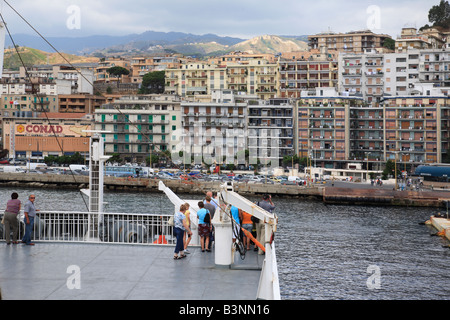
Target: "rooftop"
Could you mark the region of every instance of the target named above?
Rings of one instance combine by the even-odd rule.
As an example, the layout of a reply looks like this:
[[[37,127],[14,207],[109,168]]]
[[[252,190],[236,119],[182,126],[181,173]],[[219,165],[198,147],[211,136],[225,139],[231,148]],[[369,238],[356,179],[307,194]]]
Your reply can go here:
[[[0,245],[0,283],[3,300],[150,300],[256,300],[263,257],[252,251],[247,252],[245,259],[241,260],[237,253],[235,257],[235,264],[230,268],[216,267],[214,261],[214,248],[210,254],[196,247],[189,248],[191,252],[184,260],[173,260],[173,246],[156,246],[56,243],[47,243],[37,242],[35,246],[17,245],[7,245],[1,240]]]

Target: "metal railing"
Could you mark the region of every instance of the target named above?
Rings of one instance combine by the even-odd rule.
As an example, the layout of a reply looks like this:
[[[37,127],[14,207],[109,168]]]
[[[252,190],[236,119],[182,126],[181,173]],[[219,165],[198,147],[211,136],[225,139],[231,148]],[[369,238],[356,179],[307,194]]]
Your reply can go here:
[[[175,245],[176,239],[173,233],[173,226],[169,225],[169,220],[174,215],[166,214],[139,214],[117,213],[102,213],[102,214],[83,212],[48,212],[40,211],[35,219],[32,234],[32,241],[47,242],[59,242],[106,243],[150,245]],[[24,217],[22,212],[18,217],[19,224],[18,241],[22,239],[25,230]],[[5,230],[4,225],[0,224],[0,240],[5,240]],[[193,238],[191,244],[199,243],[197,230],[195,227]]]

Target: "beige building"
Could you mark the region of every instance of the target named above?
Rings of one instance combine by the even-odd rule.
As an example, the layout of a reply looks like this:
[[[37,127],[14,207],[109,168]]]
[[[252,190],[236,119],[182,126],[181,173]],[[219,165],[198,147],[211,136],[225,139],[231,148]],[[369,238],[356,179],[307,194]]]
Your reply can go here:
[[[432,43],[430,38],[426,35],[418,33],[416,28],[403,28],[400,36],[396,39],[395,44],[395,53],[402,53],[409,50],[414,49],[427,49],[432,48]]]
[[[388,35],[382,34],[376,34],[369,30],[364,30],[362,31],[355,31],[344,33],[336,33],[332,32],[324,33],[308,36],[308,41],[309,49],[320,49],[321,47],[325,47],[329,50],[335,50],[340,52],[355,53],[362,53],[366,49],[371,49],[383,47],[384,41],[389,38],[392,38]]]
[[[167,69],[175,69],[179,68],[180,64],[180,58],[176,56],[168,55],[162,56],[140,57],[135,57],[131,59],[131,83],[142,83],[143,76],[150,72],[159,71],[163,71]]]
[[[2,107],[2,111],[12,116],[14,112],[58,112],[58,95],[48,95],[40,94],[36,95],[26,94],[1,94]]]
[[[264,59],[250,59],[247,64],[234,63],[230,63],[226,65],[214,65],[204,62],[196,62],[182,65],[180,69],[166,69],[166,86],[165,90],[167,94],[176,94],[184,98],[190,98],[196,100],[200,100],[209,101],[213,90],[233,90],[245,92],[251,95],[256,95],[261,99],[267,99],[274,98],[277,93],[278,63],[270,63]]]
[[[96,82],[105,83],[118,83],[119,79],[113,76],[110,76],[107,71],[109,68],[118,66],[130,70],[131,68],[131,63],[128,59],[122,58],[107,58],[100,61],[97,68],[95,70],[95,78]],[[127,83],[131,82],[131,75],[125,76],[125,75],[120,79],[121,83]]]

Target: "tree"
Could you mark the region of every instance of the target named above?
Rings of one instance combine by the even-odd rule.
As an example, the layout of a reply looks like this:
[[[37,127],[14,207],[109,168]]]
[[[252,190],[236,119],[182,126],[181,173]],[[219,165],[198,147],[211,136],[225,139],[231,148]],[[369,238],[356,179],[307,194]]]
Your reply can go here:
[[[386,38],[383,44],[383,47],[391,50],[395,50],[395,40],[388,38]]]
[[[448,1],[441,0],[439,4],[432,7],[429,11],[428,17],[429,21],[429,22],[433,23],[432,27],[438,27],[436,26],[442,27],[448,29],[450,26],[450,5]]]
[[[400,173],[399,167],[397,164],[397,172],[393,172],[395,171],[395,162],[391,160],[388,160],[385,167],[384,171],[382,173],[382,179],[385,180],[391,175],[394,177],[399,175]]]
[[[109,75],[116,77],[120,82],[120,78],[124,75],[127,75],[131,72],[127,69],[119,66],[114,66],[116,67],[112,67],[106,70]]]
[[[151,72],[144,75],[143,78],[142,85],[139,91],[140,94],[159,94],[164,93],[165,87],[165,71],[154,71],[156,72]]]

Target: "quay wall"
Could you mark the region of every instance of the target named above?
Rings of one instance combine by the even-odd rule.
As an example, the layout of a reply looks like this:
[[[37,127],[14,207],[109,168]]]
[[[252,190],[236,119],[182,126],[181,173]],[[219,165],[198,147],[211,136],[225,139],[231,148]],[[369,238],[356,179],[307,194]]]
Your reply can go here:
[[[450,192],[446,191],[396,191],[388,189],[370,188],[360,188],[356,186],[350,188],[332,187],[321,185],[317,185],[310,187],[274,184],[234,183],[235,191],[244,196],[261,195],[266,193],[276,197],[300,198],[324,202],[330,204],[337,204],[391,206],[434,207],[444,207],[450,199]],[[81,175],[66,175],[19,173],[0,173],[0,187],[16,187],[68,189],[77,189],[88,188],[89,177]],[[158,187],[159,179],[135,178],[126,178],[104,177],[104,183],[105,191],[118,191],[159,192]],[[202,181],[164,180],[164,184],[178,194],[204,194],[208,191],[219,191],[222,182],[216,181]]]

